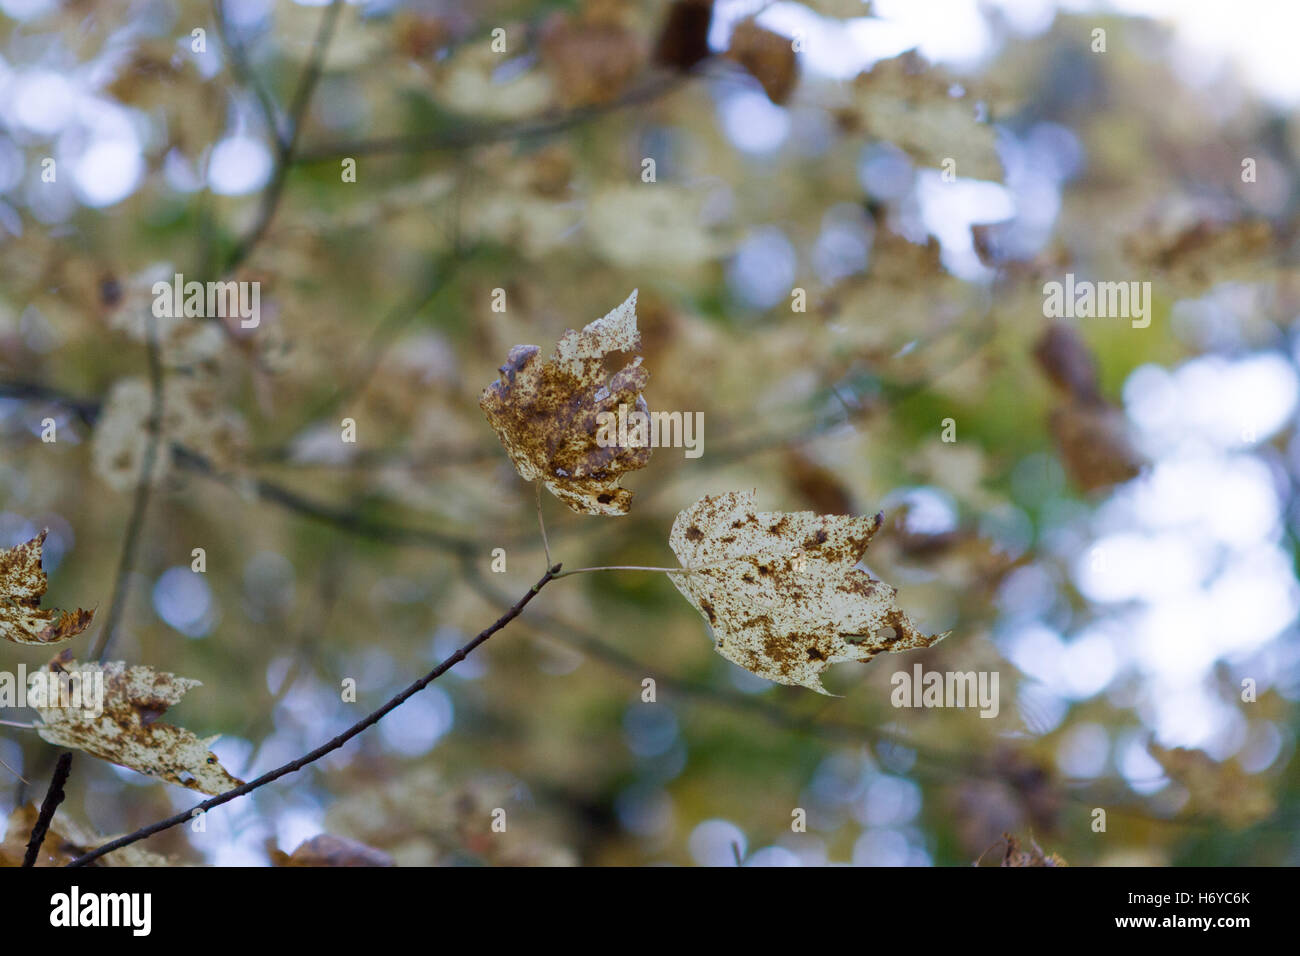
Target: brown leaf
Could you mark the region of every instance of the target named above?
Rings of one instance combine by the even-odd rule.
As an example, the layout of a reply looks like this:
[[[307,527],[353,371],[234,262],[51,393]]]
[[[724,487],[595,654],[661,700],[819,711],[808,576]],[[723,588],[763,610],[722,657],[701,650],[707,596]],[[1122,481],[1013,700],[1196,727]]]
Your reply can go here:
[[[708,39],[713,10],[713,0],[675,0],[669,9],[667,18],[656,42],[653,58],[655,63],[685,72],[711,55]]]
[[[158,718],[201,682],[140,666],[128,667],[120,662],[78,664],[67,651],[46,665],[47,673],[80,675],[83,702],[96,681],[103,679],[102,713],[95,717],[87,707],[45,706],[36,708],[42,722],[36,729],[47,742],[63,747],[80,750],[118,765],[214,796],[243,784],[228,773],[208,748],[215,739],[202,740],[186,729],[159,722]]]
[[[609,353],[640,350],[640,336],[636,326],[636,290],[623,304],[579,332],[568,330],[547,362],[540,361],[537,345],[518,345],[511,349],[498,381],[484,389],[479,403],[522,478],[529,481],[541,480],[551,492],[578,514],[626,515],[634,493],[619,486],[621,474],[644,467],[652,454],[649,447],[602,446],[598,438],[598,417],[603,411],[616,415],[621,404],[630,412],[648,410],[641,392],[650,377],[639,357],[609,377],[602,364]]]
[[[1131,442],[1128,422],[1123,413],[1104,399],[1099,389],[1097,366],[1091,351],[1075,329],[1063,323],[1053,323],[1034,347],[1034,357],[1046,375],[1066,395],[1065,400],[1049,415],[1049,425],[1066,471],[1076,486],[1085,491],[1100,490],[1131,479],[1140,472],[1144,460]]]
[[[1141,470],[1143,459],[1130,441],[1128,421],[1121,411],[1107,404],[1090,404],[1074,400],[1054,410],[1049,416],[1049,425],[1066,471],[1074,483],[1084,491],[1098,490],[1135,478]]]
[[[43,530],[36,538],[14,548],[0,550],[0,636],[13,643],[35,645],[63,642],[86,630],[92,621],[94,612],[89,610],[64,611],[56,609],[41,610],[40,602],[47,589],[47,579],[42,566],[42,552],[47,530]]]
[[[1098,403],[1102,401],[1098,386],[1097,366],[1091,351],[1074,328],[1063,323],[1053,323],[1040,338],[1034,348],[1034,357],[1049,379],[1067,394],[1086,403]]]
[[[303,842],[290,855],[276,849],[271,852],[272,864],[277,867],[390,867],[395,865],[394,860],[388,854],[355,840],[328,834],[321,834]]]
[[[738,63],[759,82],[770,100],[777,104],[785,103],[793,91],[798,80],[798,63],[791,39],[759,26],[752,17],[739,23],[734,29],[726,57]]]
[[[854,511],[852,493],[836,473],[800,450],[795,449],[786,453],[783,461],[785,477],[789,483],[801,496],[804,500],[820,513],[848,515]]]
[[[554,78],[560,99],[568,107],[596,105],[616,101],[640,70],[644,54],[637,34],[613,17],[589,13],[577,19],[561,12],[548,19],[542,30],[541,49],[543,62]]]
[[[1069,864],[1056,853],[1045,854],[1035,841],[1031,840],[1029,850],[1021,850],[1019,839],[1008,833],[1003,833],[1006,844],[1006,849],[1004,857],[1000,865],[1004,867],[1065,867]]]
[[[812,513],[756,513],[754,491],[705,496],[676,517],[669,543],[684,568],[692,573],[669,572],[674,584],[712,626],[718,653],[754,673],[779,683],[804,686],[825,694],[820,675],[833,663],[870,660],[878,654],[930,646],[947,635],[926,636],[920,633],[894,602],[897,590],[856,568],[883,516],[837,516]]]

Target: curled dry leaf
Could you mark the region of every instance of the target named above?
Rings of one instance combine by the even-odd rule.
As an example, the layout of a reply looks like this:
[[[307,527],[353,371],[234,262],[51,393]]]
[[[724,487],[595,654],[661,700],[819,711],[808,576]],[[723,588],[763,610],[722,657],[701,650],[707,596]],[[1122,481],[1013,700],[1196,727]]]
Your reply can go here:
[[[640,350],[640,335],[636,326],[636,290],[623,304],[579,331],[567,330],[549,361],[542,362],[537,345],[517,345],[510,350],[499,380],[484,389],[479,403],[522,478],[529,481],[541,480],[552,493],[577,513],[619,515],[628,513],[633,493],[619,486],[621,474],[644,467],[652,454],[649,447],[602,446],[598,441],[598,417],[603,411],[618,415],[619,405],[646,413],[647,406],[641,392],[650,377],[639,357],[607,378],[603,363],[607,354]]]
[[[273,865],[277,867],[390,867],[395,865],[393,858],[388,854],[358,841],[329,834],[321,834],[303,842],[289,855],[280,850],[272,850],[270,854]]]
[[[759,26],[752,17],[738,24],[734,29],[726,57],[738,63],[760,83],[768,97],[774,104],[784,104],[794,90],[798,77],[798,63],[791,39]]]
[[[711,625],[719,654],[760,676],[784,684],[804,686],[825,694],[820,675],[833,663],[870,660],[878,654],[930,646],[947,635],[922,635],[895,603],[896,589],[855,568],[884,517],[755,511],[754,491],[705,496],[676,517],[669,543],[686,572],[669,572],[674,584]]]
[[[202,740],[186,729],[159,722],[158,718],[201,682],[140,666],[127,667],[123,662],[78,663],[66,652],[47,664],[47,672],[79,677],[83,703],[97,682],[102,679],[102,713],[95,717],[87,707],[65,706],[36,707],[42,722],[36,730],[45,741],[66,748],[80,750],[118,765],[211,795],[217,795],[243,784],[228,773],[208,748],[217,737]]]
[[[42,566],[42,549],[48,531],[43,530],[38,536],[25,543],[10,549],[0,550],[0,636],[13,643],[33,645],[59,643],[85,631],[91,622],[94,612],[89,610],[64,611],[56,609],[40,609],[40,602],[47,589],[47,578]]]

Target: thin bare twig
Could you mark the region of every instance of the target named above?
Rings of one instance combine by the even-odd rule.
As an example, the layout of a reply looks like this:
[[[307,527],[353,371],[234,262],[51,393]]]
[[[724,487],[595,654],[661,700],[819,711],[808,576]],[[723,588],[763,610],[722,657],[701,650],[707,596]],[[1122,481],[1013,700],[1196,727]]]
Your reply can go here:
[[[124,613],[130,573],[134,564],[153,486],[153,475],[162,438],[162,426],[164,411],[164,376],[157,335],[157,322],[150,311],[146,316],[146,343],[151,391],[151,406],[148,427],[149,434],[145,447],[131,511],[120,556],[107,620],[90,652],[92,658],[103,661],[120,626]]]
[[[323,15],[308,62],[301,76],[289,108],[285,130],[275,126],[277,153],[271,179],[262,194],[257,215],[252,226],[231,252],[224,265],[223,272],[229,274],[245,261],[264,236],[276,212],[285,187],[306,111],[322,71],[324,59],[343,5],[342,0],[334,0]]]
[[[254,72],[243,44],[230,31],[224,8],[224,0],[211,0],[212,14],[219,38],[228,56],[236,80],[251,91],[256,99],[269,132],[276,140],[278,145],[282,142],[282,133],[279,115],[273,100]]]
[[[342,733],[314,750],[260,777],[184,811],[111,841],[71,861],[67,866],[74,867],[84,866],[114,851],[191,820],[196,813],[204,812],[245,795],[299,770],[342,746],[380,720],[465,658],[474,650],[516,618],[524,608],[562,569],[558,564],[549,568],[531,589],[495,621],[429,672]]]
[[[685,77],[675,75],[656,77],[609,102],[525,120],[494,123],[460,122],[446,129],[433,132],[325,144],[301,150],[294,160],[296,164],[311,164],[370,155],[457,150],[514,139],[551,136],[610,113],[655,101],[681,85]]]
[[[71,751],[65,751],[59,757],[37,819],[28,842],[22,866],[33,867],[58,806],[65,799],[64,786],[69,776],[73,755]]]

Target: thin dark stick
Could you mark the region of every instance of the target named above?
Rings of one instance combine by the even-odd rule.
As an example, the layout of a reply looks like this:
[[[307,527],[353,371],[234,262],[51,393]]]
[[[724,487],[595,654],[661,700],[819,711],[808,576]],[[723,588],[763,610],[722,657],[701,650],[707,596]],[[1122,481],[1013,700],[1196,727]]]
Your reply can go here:
[[[384,521],[350,510],[307,498],[284,486],[260,478],[251,480],[251,489],[260,500],[279,506],[291,512],[351,534],[371,540],[412,545],[462,555],[473,553],[478,546],[474,540],[430,529],[412,527],[407,524]],[[181,445],[172,444],[175,466],[231,487],[243,487],[239,477],[220,471],[204,457]]]
[[[384,154],[467,149],[476,146],[523,138],[552,136],[601,116],[627,108],[652,102],[680,86],[683,81],[682,77],[674,75],[655,79],[631,90],[610,102],[526,120],[495,123],[462,122],[446,130],[427,133],[333,143],[303,149],[293,160],[298,165],[335,161],[342,158]]]
[[[225,14],[223,0],[212,0],[212,12],[219,38],[229,54],[229,58],[236,80],[250,89],[258,103],[269,132],[279,146],[283,146],[283,134],[275,105],[271,97],[254,72],[243,44],[231,34]]]
[[[191,820],[196,812],[204,812],[252,792],[282,777],[295,772],[342,746],[351,739],[377,723],[385,716],[438,678],[520,614],[525,606],[561,571],[561,565],[557,564],[549,569],[528,592],[491,625],[443,661],[426,675],[412,684],[344,732],[312,751],[248,783],[205,801],[194,807],[109,842],[71,861],[67,866],[82,867],[111,852]]]
[[[262,195],[256,220],[248,232],[231,253],[224,265],[223,273],[228,275],[242,263],[264,236],[276,212],[285,187],[306,111],[322,71],[325,55],[333,35],[343,0],[334,0],[322,17],[310,57],[295,91],[287,117],[287,130],[277,133],[277,156],[271,180]]]
[[[64,785],[69,777],[73,754],[69,751],[65,751],[59,757],[36,822],[28,842],[22,867],[33,867],[57,808],[65,799]]]
[[[103,660],[120,625],[124,613],[130,573],[134,564],[153,486],[153,475],[161,441],[164,409],[164,393],[163,372],[157,337],[156,319],[148,312],[146,318],[148,362],[151,386],[151,406],[148,437],[115,578],[113,593],[107,620],[90,652],[91,659]]]

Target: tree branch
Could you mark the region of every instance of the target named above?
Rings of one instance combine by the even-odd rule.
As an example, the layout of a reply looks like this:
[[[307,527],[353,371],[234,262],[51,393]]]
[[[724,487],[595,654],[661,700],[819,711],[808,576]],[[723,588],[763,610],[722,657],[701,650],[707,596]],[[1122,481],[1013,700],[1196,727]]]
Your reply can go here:
[[[224,264],[223,273],[229,275],[245,260],[264,236],[275,214],[285,187],[305,113],[323,68],[323,62],[343,5],[341,0],[334,0],[323,15],[313,46],[310,57],[296,88],[286,121],[287,130],[275,130],[277,153],[271,180],[262,194],[256,221],[232,251]]]
[[[36,822],[30,835],[22,867],[33,867],[58,806],[63,802],[65,795],[63,787],[69,777],[73,754],[69,751],[65,751],[59,757]]]
[[[492,624],[422,677],[345,731],[314,750],[250,782],[205,801],[199,805],[111,841],[67,863],[71,867],[83,867],[109,853],[186,822],[198,812],[204,812],[252,792],[282,777],[295,772],[337,749],[373,725],[465,658],[475,649],[517,617],[523,609],[561,570],[561,565],[557,564],[548,569],[532,588]]]
[[[120,556],[107,620],[90,652],[90,656],[97,660],[103,660],[120,625],[124,612],[130,573],[134,564],[153,486],[153,474],[162,437],[162,426],[164,411],[164,375],[157,337],[156,320],[151,312],[145,316],[146,328],[146,342],[151,389],[151,406],[148,426],[149,434],[145,447],[131,511]]]
[[[363,140],[346,141],[303,149],[293,161],[297,164],[313,164],[360,156],[456,150],[521,138],[551,136],[587,122],[595,118],[630,107],[650,103],[678,87],[684,81],[681,75],[670,75],[644,84],[609,102],[525,120],[494,123],[461,123],[444,130]]]

